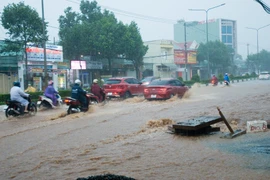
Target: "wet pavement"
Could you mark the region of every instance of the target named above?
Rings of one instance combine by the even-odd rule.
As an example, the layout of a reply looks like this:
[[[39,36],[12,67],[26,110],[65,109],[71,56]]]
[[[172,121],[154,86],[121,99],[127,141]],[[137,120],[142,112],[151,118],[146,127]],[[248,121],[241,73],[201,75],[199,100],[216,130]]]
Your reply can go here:
[[[246,122],[253,120],[270,120],[270,94],[269,90],[270,81],[253,80],[245,82],[232,84],[231,87],[195,85],[183,99],[174,98],[166,101],[146,101],[141,97],[137,97],[123,101],[117,100],[111,101],[103,106],[99,105],[91,107],[88,113],[81,113],[65,116],[66,107],[50,110],[39,111],[35,117],[28,117],[5,119],[4,113],[0,113],[0,161],[1,165],[0,172],[0,179],[73,179],[108,173],[128,176],[137,179],[243,179],[270,179],[270,165],[269,143],[270,132],[250,133],[231,139],[219,138],[229,131],[223,122],[214,125],[220,127],[221,131],[208,135],[192,136],[192,137],[166,133],[168,124],[183,121],[201,116],[218,116],[217,106],[219,107],[234,130],[246,128]]]

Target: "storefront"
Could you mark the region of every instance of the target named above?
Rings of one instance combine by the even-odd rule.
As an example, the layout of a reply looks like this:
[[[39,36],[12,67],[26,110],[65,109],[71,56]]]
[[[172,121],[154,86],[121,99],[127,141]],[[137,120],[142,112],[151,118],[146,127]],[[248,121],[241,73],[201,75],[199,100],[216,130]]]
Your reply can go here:
[[[18,65],[19,67],[18,71],[19,77],[20,82],[24,82],[27,77],[28,84],[29,82],[36,88],[40,91],[44,90],[45,86],[44,78],[45,74],[44,69],[44,48],[37,47],[32,44],[28,44],[27,50],[27,61],[28,59],[27,68],[27,74],[26,71],[25,61],[18,61]],[[54,80],[54,87],[57,89],[67,89],[67,75],[69,67],[68,63],[63,62],[62,46],[52,45],[46,45],[46,66],[47,70],[48,80]],[[21,83],[23,89],[28,87],[24,87],[24,83]]]

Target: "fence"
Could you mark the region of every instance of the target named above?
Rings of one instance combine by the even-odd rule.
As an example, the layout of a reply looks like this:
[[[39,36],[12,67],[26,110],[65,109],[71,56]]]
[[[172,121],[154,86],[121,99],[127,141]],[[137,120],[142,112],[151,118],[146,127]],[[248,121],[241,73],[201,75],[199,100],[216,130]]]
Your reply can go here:
[[[13,75],[11,76],[9,76],[5,74],[0,73],[0,94],[7,94],[9,93],[12,86],[13,86],[13,82],[18,80],[18,77]]]

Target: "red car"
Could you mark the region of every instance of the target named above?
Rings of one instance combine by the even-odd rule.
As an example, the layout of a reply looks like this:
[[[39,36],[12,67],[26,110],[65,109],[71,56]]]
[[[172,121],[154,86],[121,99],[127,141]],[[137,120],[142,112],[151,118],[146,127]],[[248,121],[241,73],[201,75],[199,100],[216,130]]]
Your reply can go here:
[[[109,78],[105,83],[103,86],[103,88],[108,98],[128,98],[132,96],[143,95],[143,91],[145,86],[137,79],[132,77],[115,77],[113,78]]]
[[[157,79],[153,81],[147,86],[145,87],[144,91],[144,95],[145,99],[149,100],[156,99],[169,99],[174,96],[176,95],[180,97],[182,97],[186,91],[188,91],[189,88],[183,84],[180,80],[171,78],[160,78],[162,79]]]

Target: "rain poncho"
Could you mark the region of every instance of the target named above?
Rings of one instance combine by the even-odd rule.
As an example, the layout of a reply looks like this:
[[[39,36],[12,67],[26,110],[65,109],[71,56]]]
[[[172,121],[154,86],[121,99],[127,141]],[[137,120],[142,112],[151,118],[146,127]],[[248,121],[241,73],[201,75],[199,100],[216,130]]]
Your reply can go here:
[[[10,99],[14,101],[18,101],[19,102],[25,106],[26,106],[30,103],[24,98],[22,97],[27,97],[30,95],[26,93],[21,89],[21,88],[17,86],[13,86],[10,91]]]

